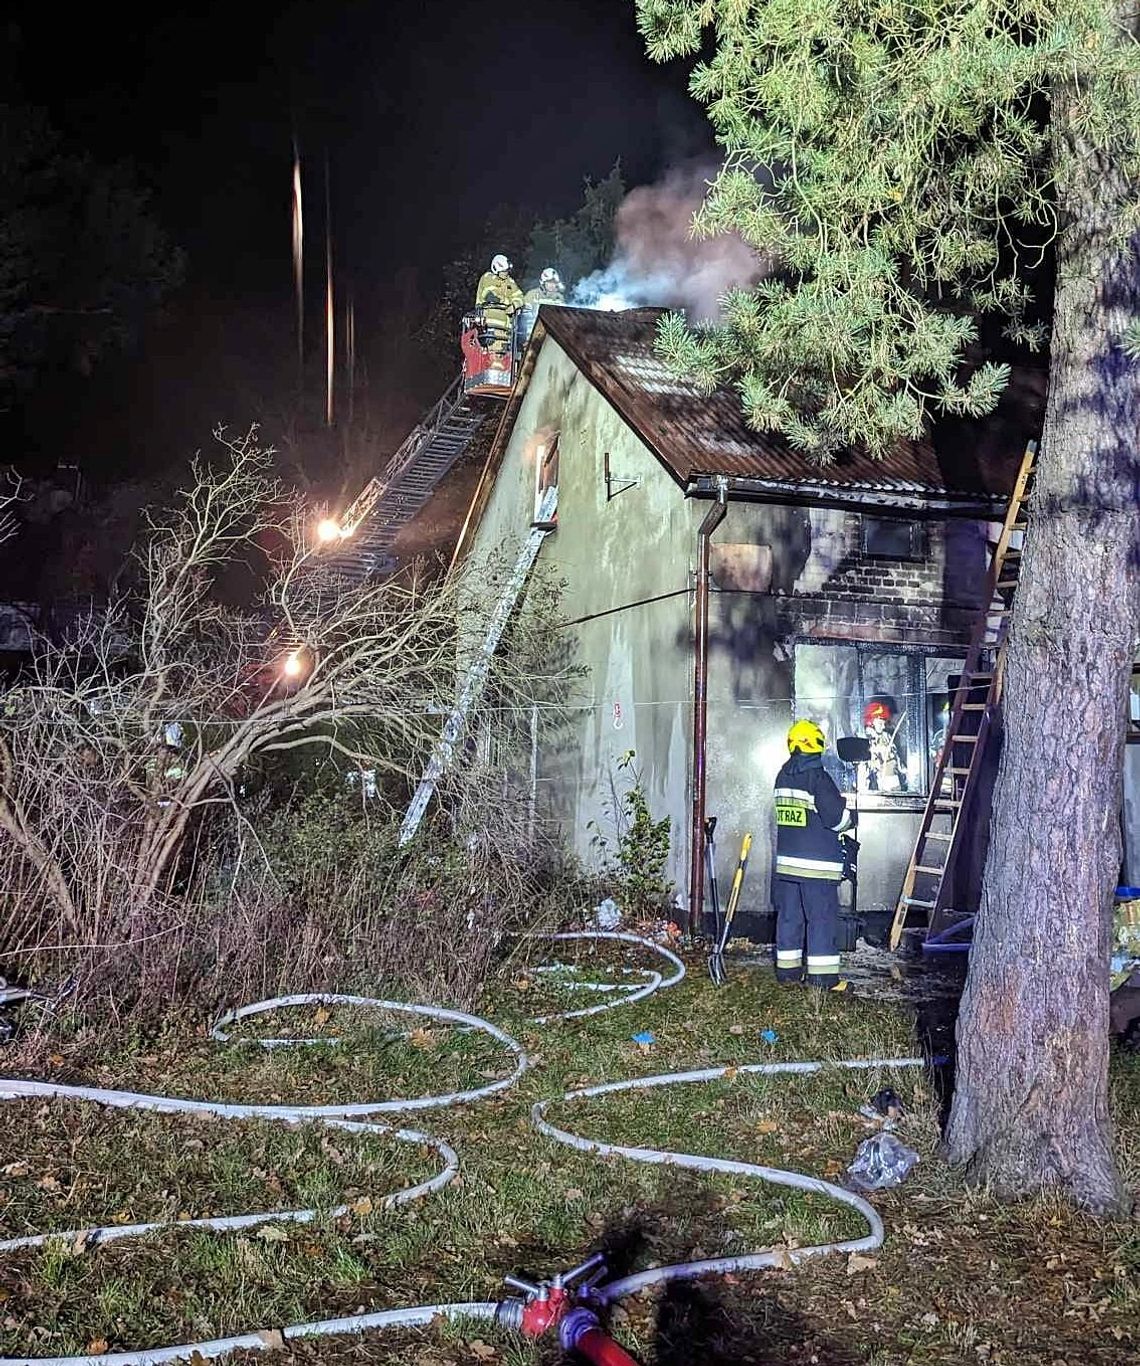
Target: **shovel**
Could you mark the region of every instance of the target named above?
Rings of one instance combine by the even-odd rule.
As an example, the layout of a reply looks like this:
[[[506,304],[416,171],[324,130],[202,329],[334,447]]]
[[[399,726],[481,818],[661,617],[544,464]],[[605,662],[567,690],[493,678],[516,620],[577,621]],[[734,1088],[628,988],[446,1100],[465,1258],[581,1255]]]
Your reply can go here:
[[[752,841],[752,833],[746,833],[743,839],[739,858],[733,879],[723,924],[715,947],[708,960],[708,969],[711,980],[717,985],[723,985],[727,978],[723,955],[731,930],[732,922],[739,904],[741,890]],[[714,906],[719,899],[714,895]],[[713,881],[715,887],[715,875]]]
[[[704,846],[706,869],[709,886],[709,902],[713,919],[713,934],[714,944],[719,942],[722,930],[722,917],[715,863],[716,851],[715,840],[716,816],[707,819],[704,828]]]

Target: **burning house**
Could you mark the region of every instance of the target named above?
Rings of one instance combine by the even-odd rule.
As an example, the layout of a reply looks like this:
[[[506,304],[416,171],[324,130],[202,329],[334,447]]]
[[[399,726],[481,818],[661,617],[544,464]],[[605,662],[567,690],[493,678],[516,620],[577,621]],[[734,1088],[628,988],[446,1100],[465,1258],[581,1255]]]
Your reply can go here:
[[[766,915],[773,837],[770,793],[794,715],[818,719],[832,739],[848,733],[872,738],[873,762],[856,770],[836,763],[834,775],[858,800],[862,847],[858,902],[863,913],[892,913],[930,789],[956,680],[984,603],[988,557],[1029,438],[1039,426],[1040,383],[1021,375],[996,417],[982,428],[962,424],[933,443],[907,443],[882,461],[851,452],[825,467],[813,464],[775,437],[746,428],[738,396],[724,389],[707,397],[672,376],[653,351],[658,310],[601,311],[544,307],[491,449],[456,554],[475,559],[524,539],[550,486],[557,486],[557,524],[541,551],[566,584],[563,606],[574,657],[589,667],[573,706],[572,735],[535,733],[531,799],[587,863],[597,858],[590,823],[606,824],[621,756],[632,749],[652,811],[671,820],[670,874],[684,910],[701,876],[693,797],[702,768],[708,780],[704,811],[716,817],[724,878],[744,833],[755,837],[743,911]],[[983,849],[988,795],[980,782],[954,896],[968,910]],[[1133,792],[1140,787],[1140,746],[1129,750]],[[703,736],[693,696],[707,694],[707,730]]]

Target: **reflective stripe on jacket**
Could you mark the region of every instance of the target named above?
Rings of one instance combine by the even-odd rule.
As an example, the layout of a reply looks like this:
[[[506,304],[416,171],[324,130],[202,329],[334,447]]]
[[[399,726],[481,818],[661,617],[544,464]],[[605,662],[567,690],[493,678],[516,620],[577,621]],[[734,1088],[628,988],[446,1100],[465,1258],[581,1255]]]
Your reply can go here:
[[[776,781],[774,796],[777,829],[775,874],[779,877],[801,880],[840,881],[843,875],[844,859],[839,833],[851,827],[851,819],[842,794],[824,769],[821,755],[794,754],[781,769]]]
[[[541,286],[537,286],[526,292],[525,299],[525,304],[540,304],[544,303],[556,305],[565,305],[565,290],[561,288],[552,293]]]
[[[478,283],[476,294],[476,306],[483,306],[488,304],[495,305],[514,311],[522,305],[524,296],[522,290],[510,275],[499,275],[487,270],[481,277]]]

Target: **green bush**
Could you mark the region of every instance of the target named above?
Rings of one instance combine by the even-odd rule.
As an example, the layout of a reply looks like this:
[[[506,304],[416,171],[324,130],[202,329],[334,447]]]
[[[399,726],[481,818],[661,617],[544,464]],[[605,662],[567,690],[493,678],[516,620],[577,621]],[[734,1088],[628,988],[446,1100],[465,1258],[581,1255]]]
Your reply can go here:
[[[671,819],[667,816],[654,820],[644,789],[640,771],[635,765],[635,750],[624,753],[617,765],[618,773],[626,775],[629,785],[619,797],[616,792],[606,811],[611,831],[606,835],[594,821],[588,827],[594,831],[592,843],[602,853],[604,874],[611,884],[614,896],[627,912],[640,919],[659,914],[674,885],[666,875],[671,843]]]

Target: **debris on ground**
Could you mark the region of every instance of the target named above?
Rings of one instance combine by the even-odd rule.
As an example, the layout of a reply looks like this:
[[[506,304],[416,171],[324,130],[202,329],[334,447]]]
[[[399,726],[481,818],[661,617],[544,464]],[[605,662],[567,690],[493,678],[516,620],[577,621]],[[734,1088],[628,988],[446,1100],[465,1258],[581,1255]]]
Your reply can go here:
[[[878,1091],[871,1099],[870,1104],[879,1115],[889,1119],[896,1120],[902,1117],[905,1112],[903,1102],[893,1089],[886,1087]]]
[[[623,918],[622,912],[613,898],[607,897],[595,907],[593,919],[597,928],[606,931],[612,931],[621,926]]]
[[[886,1189],[900,1184],[919,1160],[918,1153],[905,1145],[891,1133],[883,1131],[863,1141],[859,1146],[854,1160],[847,1170],[854,1188],[866,1191]]]

